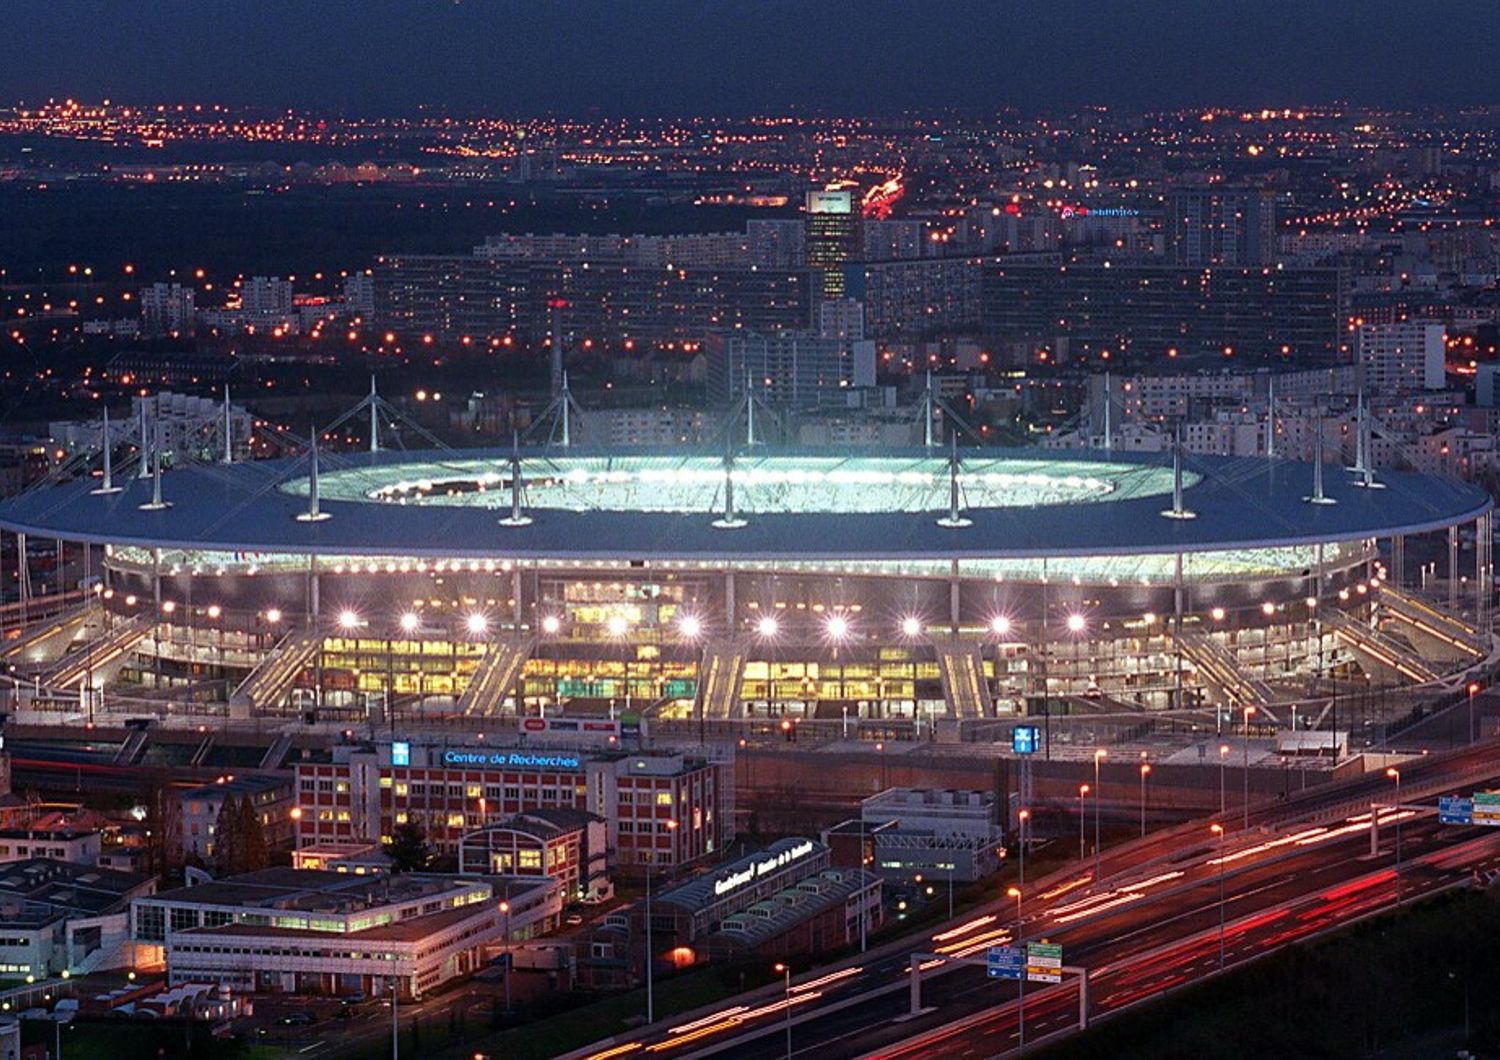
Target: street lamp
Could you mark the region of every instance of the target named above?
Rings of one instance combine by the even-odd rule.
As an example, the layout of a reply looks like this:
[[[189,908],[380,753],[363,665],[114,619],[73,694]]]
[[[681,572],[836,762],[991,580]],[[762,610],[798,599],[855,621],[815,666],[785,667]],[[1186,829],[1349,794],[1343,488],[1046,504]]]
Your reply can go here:
[[[1480,690],[1480,684],[1476,681],[1467,684],[1469,743],[1475,742],[1476,737],[1475,730],[1475,696]]]
[[[792,1029],[791,1016],[790,965],[785,963],[777,963],[773,968],[784,976],[784,998],[785,1020],[786,1052],[787,1060],[792,1060]]]
[[[1108,754],[1107,749],[1097,748],[1093,754],[1095,779],[1094,790],[1094,820],[1095,880],[1099,880],[1100,874],[1101,846],[1100,839],[1100,763]]]
[[[508,1016],[512,1012],[510,973],[512,960],[510,945],[510,903],[503,899],[499,904],[499,909],[504,918],[504,989],[505,1011]]]
[[[646,862],[646,900],[645,923],[646,960],[647,1014],[647,1024],[654,1023],[654,956],[652,948],[652,925],[651,902],[652,869],[656,855],[655,832],[650,834],[652,847],[649,858]],[[679,824],[674,818],[664,822],[669,835],[674,833]]]
[[[1085,837],[1085,798],[1091,789],[1087,783],[1079,786],[1079,828],[1080,832],[1079,849],[1079,859],[1081,863],[1086,856]]]
[[[1215,823],[1210,825],[1210,830],[1219,840],[1219,962],[1219,968],[1222,973],[1225,966],[1225,914],[1224,881],[1225,868],[1224,847],[1225,831],[1223,825]]]
[[[1025,857],[1027,842],[1027,829],[1029,821],[1031,815],[1029,809],[1021,808],[1018,813],[1018,840],[1019,862],[1019,882],[1023,887],[1025,883]]]
[[[1402,860],[1402,835],[1401,810],[1401,771],[1395,767],[1387,767],[1386,776],[1394,780],[1395,784],[1396,834],[1396,861],[1395,866],[1396,902],[1399,907],[1402,903],[1402,882],[1401,878]],[[1372,813],[1378,814],[1378,809],[1372,809]]]
[[[1248,830],[1249,805],[1248,788],[1248,747],[1250,718],[1256,711],[1256,707],[1252,705],[1246,705],[1244,711],[1243,775],[1244,795],[1243,801],[1244,829]]]
[[[1142,762],[1139,767],[1140,775],[1140,796],[1141,828],[1140,833],[1143,838],[1146,833],[1146,780],[1152,769],[1150,763]]]
[[[1018,982],[1018,1051],[1023,1054],[1025,1046],[1024,1027],[1024,996],[1026,977],[1026,961],[1024,955],[1022,916],[1022,890],[1018,887],[1012,886],[1007,889],[1007,895],[1016,901],[1016,927],[1014,932],[1016,948],[1022,952],[1021,973]]]
[[[1226,810],[1225,781],[1227,756],[1230,750],[1228,744],[1222,744],[1219,746],[1220,770],[1220,786],[1221,804],[1220,811],[1222,815]]]

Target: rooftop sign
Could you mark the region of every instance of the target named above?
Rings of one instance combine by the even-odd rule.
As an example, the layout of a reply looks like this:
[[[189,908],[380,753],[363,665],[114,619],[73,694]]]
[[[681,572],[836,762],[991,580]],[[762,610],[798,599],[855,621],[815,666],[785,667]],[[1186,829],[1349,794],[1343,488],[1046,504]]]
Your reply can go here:
[[[714,886],[714,896],[719,897],[738,890],[765,875],[813,853],[815,845],[809,840],[805,840],[782,851],[753,861],[745,867],[715,881]]]

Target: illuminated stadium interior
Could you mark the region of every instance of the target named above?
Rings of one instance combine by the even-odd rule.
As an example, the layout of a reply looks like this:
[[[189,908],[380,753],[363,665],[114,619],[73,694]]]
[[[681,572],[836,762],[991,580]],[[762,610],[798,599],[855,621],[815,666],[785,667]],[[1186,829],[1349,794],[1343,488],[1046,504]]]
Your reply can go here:
[[[1220,703],[1277,704],[1332,676],[1394,686],[1442,681],[1488,650],[1450,585],[1446,602],[1418,592],[1403,552],[1408,538],[1456,550],[1458,527],[1473,523],[1485,545],[1471,561],[1487,572],[1490,499],[1481,490],[1451,481],[1393,472],[1368,489],[1343,470],[1275,461],[1195,458],[1179,470],[1166,458],[1128,454],[916,450],[873,457],[751,451],[725,456],[550,449],[325,455],[315,485],[309,458],[183,468],[125,479],[108,492],[86,477],[0,503],[0,530],[88,546],[100,561],[100,581],[65,633],[7,650],[13,672],[76,703],[80,687],[108,691],[112,701],[193,695],[197,708],[240,718],[319,710],[328,718],[489,718],[558,710],[581,713],[628,709],[671,719],[1008,717],[1090,700],[1121,710],[1193,710]]]

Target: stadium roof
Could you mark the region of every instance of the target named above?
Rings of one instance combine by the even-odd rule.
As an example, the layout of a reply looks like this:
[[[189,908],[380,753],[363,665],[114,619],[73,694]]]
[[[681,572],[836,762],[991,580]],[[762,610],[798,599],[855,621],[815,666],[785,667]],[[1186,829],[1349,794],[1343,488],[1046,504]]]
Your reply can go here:
[[[322,521],[298,521],[307,506],[307,458],[177,468],[162,474],[166,510],[141,510],[152,494],[149,478],[117,478],[121,492],[95,495],[98,478],[44,487],[0,503],[0,528],[51,538],[144,547],[245,553],[582,560],[877,560],[1119,555],[1281,547],[1430,531],[1473,520],[1493,506],[1487,491],[1458,481],[1406,472],[1378,472],[1381,489],[1364,489],[1345,468],[1325,466],[1325,491],[1335,504],[1311,504],[1312,465],[1255,458],[1188,457],[1184,503],[1194,519],[1165,518],[1171,503],[1171,460],[1160,455],[991,449],[960,451],[965,527],[938,525],[947,508],[947,455],[923,449],[830,457],[827,451],[736,457],[735,491],[744,527],[715,527],[723,508],[722,469],[715,488],[712,458],[678,454],[551,449],[523,452],[529,525],[501,526],[509,505],[509,450],[386,452],[323,458]]]

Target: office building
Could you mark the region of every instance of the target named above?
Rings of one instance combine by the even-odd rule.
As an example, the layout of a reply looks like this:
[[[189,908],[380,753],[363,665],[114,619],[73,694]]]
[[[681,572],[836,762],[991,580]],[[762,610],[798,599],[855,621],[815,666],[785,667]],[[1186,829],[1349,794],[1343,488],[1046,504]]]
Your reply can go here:
[[[486,946],[502,941],[508,927],[513,938],[530,929],[536,917],[556,916],[545,896],[556,889],[548,882],[528,882],[515,887],[515,896],[504,882],[425,874],[369,876],[275,867],[135,899],[131,906],[131,937],[142,945],[157,947],[166,964],[170,983],[215,982],[243,992],[264,992],[371,995],[388,993],[393,979],[402,998],[416,998],[454,978],[479,969]],[[508,913],[497,908],[501,896],[510,904]]]
[[[291,817],[294,788],[292,778],[284,773],[247,773],[232,776],[185,791],[180,797],[180,836],[183,857],[209,861],[217,855],[216,831],[220,814],[226,800],[250,799],[256,816],[260,822],[268,851],[291,848],[294,832],[294,823]]]
[[[196,296],[193,289],[177,283],[156,283],[139,291],[143,330],[146,335],[154,337],[179,335],[191,336],[195,329],[195,306]]]
[[[1166,198],[1164,223],[1168,256],[1173,264],[1187,267],[1254,266],[1274,263],[1277,248],[1275,203],[1272,193],[1253,189],[1213,188],[1182,188],[1170,192]]]
[[[589,753],[518,750],[394,741],[371,746],[336,747],[332,763],[297,763],[298,847],[331,842],[386,842],[398,824],[421,824],[430,847],[442,854],[458,854],[464,837],[520,813],[564,808],[585,811],[605,819],[607,845],[616,852],[616,865],[627,874],[642,872],[646,864],[669,870],[712,856],[734,835],[731,772],[714,762],[672,754]]]
[[[819,272],[821,287],[821,297],[825,299],[845,298],[844,265],[863,256],[860,214],[849,189],[808,191],[805,202],[805,257],[807,266]]]
[[[753,380],[757,396],[773,405],[785,407],[808,407],[831,401],[841,401],[840,392],[848,388],[866,387],[875,385],[876,354],[873,340],[846,341],[809,332],[714,332],[705,346],[710,401],[724,405],[744,395],[747,380]]]
[[[135,965],[136,952],[129,942],[127,910],[132,899],[150,894],[155,888],[154,877],[96,867],[92,862],[81,863],[36,858],[6,864],[0,875],[0,976],[6,979],[43,978],[66,971],[73,974]]]
[[[1440,390],[1446,386],[1445,354],[1445,326],[1429,320],[1402,323],[1367,324],[1359,328],[1356,334],[1357,359],[1362,375],[1362,385],[1371,393],[1384,395],[1425,390]]]
[[[614,892],[609,880],[607,822],[596,815],[570,808],[547,808],[522,813],[464,835],[459,842],[459,868],[462,873],[531,877],[550,877],[557,880],[567,901],[607,899]]]
[[[1008,262],[1002,260],[985,266],[981,288],[983,334],[1000,344],[1045,351],[1060,361],[1110,354],[1116,360],[1133,357],[1161,361],[1182,357],[1294,357],[1305,364],[1331,364],[1345,359],[1342,304],[1345,291],[1338,268],[1195,268],[1137,263],[1070,265]]]

